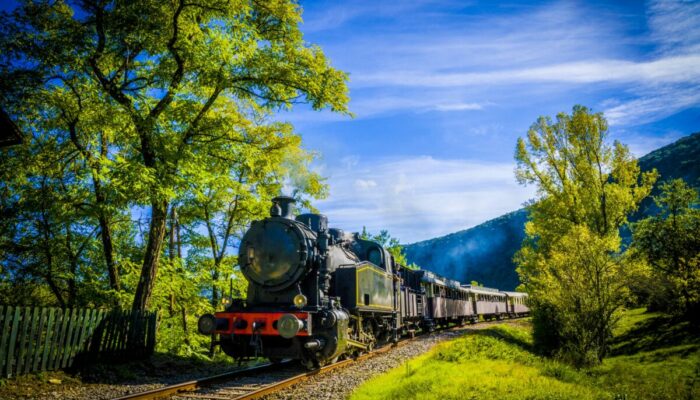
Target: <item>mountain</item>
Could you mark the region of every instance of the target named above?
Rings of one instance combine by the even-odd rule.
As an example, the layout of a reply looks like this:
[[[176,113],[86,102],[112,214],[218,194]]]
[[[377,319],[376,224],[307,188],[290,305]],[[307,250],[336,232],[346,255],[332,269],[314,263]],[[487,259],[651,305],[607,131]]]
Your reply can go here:
[[[501,288],[503,290],[512,290],[520,283],[512,259],[524,239],[524,225],[527,219],[527,213],[523,208],[483,223],[474,227],[444,236],[403,246],[409,261],[444,276],[464,282],[476,281],[483,285]],[[639,159],[640,168],[645,171],[655,168],[660,172],[660,181],[678,178],[682,178],[697,189],[700,189],[700,131],[652,152]],[[656,207],[650,197],[641,203],[639,211],[630,219],[636,220],[654,212]]]

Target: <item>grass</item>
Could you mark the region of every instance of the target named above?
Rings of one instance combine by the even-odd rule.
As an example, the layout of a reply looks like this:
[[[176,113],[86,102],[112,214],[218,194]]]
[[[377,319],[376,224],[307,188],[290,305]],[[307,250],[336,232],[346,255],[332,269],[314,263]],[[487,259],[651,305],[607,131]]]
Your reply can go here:
[[[627,311],[616,330],[611,355],[600,365],[593,368],[578,370],[557,361],[541,358],[532,352],[530,324],[510,323],[472,332],[458,339],[435,346],[431,351],[363,384],[353,393],[352,400],[369,399],[545,399],[700,399],[700,337],[688,334],[687,326],[657,314],[645,313],[643,309]]]

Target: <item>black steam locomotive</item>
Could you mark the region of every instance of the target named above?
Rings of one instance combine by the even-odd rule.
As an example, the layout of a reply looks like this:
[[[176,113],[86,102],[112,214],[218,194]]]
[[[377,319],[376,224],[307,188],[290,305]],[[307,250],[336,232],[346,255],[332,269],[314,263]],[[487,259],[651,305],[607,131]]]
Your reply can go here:
[[[293,215],[294,198],[281,196],[274,199],[269,218],[253,222],[241,241],[238,264],[249,283],[247,299],[233,301],[224,311],[202,316],[198,324],[200,333],[219,335],[218,343],[225,353],[235,358],[262,356],[276,362],[286,358],[300,359],[309,369],[332,362],[342,356],[370,350],[376,346],[396,341],[403,335],[419,329],[430,330],[439,324],[475,322],[480,314],[486,319],[527,314],[525,294],[501,292],[493,289],[462,286],[459,282],[445,279],[426,271],[412,271],[396,263],[390,253],[379,244],[328,226],[326,217],[319,214]]]

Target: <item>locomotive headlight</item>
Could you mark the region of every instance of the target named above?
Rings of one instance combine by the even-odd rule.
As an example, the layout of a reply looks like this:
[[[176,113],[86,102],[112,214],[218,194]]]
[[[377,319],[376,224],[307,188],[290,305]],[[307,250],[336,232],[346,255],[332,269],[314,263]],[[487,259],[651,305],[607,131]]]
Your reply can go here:
[[[248,247],[247,252],[247,256],[249,260],[253,260],[255,257],[255,249],[252,247]]]
[[[201,334],[209,335],[213,333],[216,329],[216,319],[214,315],[210,314],[205,314],[200,317],[198,321],[198,329]]]
[[[303,308],[307,303],[307,297],[302,294],[297,294],[294,298],[293,300],[294,304],[297,308]]]

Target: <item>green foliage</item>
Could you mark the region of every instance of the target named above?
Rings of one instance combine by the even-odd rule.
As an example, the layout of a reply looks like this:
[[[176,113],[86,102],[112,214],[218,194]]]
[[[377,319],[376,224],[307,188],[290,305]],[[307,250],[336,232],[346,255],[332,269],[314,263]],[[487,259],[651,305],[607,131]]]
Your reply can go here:
[[[653,287],[648,288],[652,295],[651,301],[665,311],[682,315],[696,322],[700,322],[700,248],[700,214],[698,192],[689,186],[680,178],[660,184],[661,194],[653,197],[659,209],[658,213],[634,224],[632,249],[636,256],[651,266],[653,273]]]
[[[700,394],[698,379],[700,372],[700,343],[697,337],[676,335],[661,343],[654,340],[685,328],[673,324],[657,314],[645,314],[643,308],[624,313],[613,343],[613,354],[601,364],[592,368],[576,369],[565,363],[538,356],[532,349],[530,329],[526,324],[501,325],[471,332],[463,337],[437,345],[427,353],[366,382],[353,393],[352,399],[514,399],[664,399],[697,398]],[[637,348],[631,354],[623,351],[629,343],[640,342],[648,344]]]
[[[560,113],[555,122],[543,116],[530,128],[526,139],[518,139],[515,157],[517,162],[516,177],[521,184],[535,184],[538,190],[538,199],[528,206],[530,218],[525,227],[527,237],[516,257],[520,277],[524,287],[531,295],[533,312],[536,317],[535,335],[538,346],[580,365],[588,365],[602,360],[608,349],[608,340],[617,318],[617,311],[629,298],[629,285],[643,270],[640,265],[622,256],[619,230],[627,221],[627,217],[650,192],[657,177],[656,171],[641,173],[637,162],[630,154],[626,146],[616,142],[611,146],[606,143],[607,123],[602,114],[593,114],[586,107],[575,106],[571,115]],[[557,323],[539,324],[549,318]],[[557,329],[555,334],[543,329]],[[549,344],[541,339],[552,340]]]
[[[10,303],[148,308],[161,309],[160,348],[185,354],[202,350],[207,339],[195,333],[197,315],[221,307],[231,276],[237,276],[234,296],[243,294],[246,285],[236,269],[235,248],[249,222],[267,215],[270,198],[288,189],[305,207],[312,208],[311,201],[328,194],[324,180],[308,167],[315,155],[303,149],[301,137],[289,123],[275,120],[274,113],[300,103],[349,115],[346,73],[333,68],[319,47],[306,43],[299,29],[302,8],[294,1],[222,1],[217,0],[112,2],[90,0],[83,2],[23,2],[13,12],[0,14],[0,88],[4,106],[25,133],[24,144],[0,151],[0,300]]]

